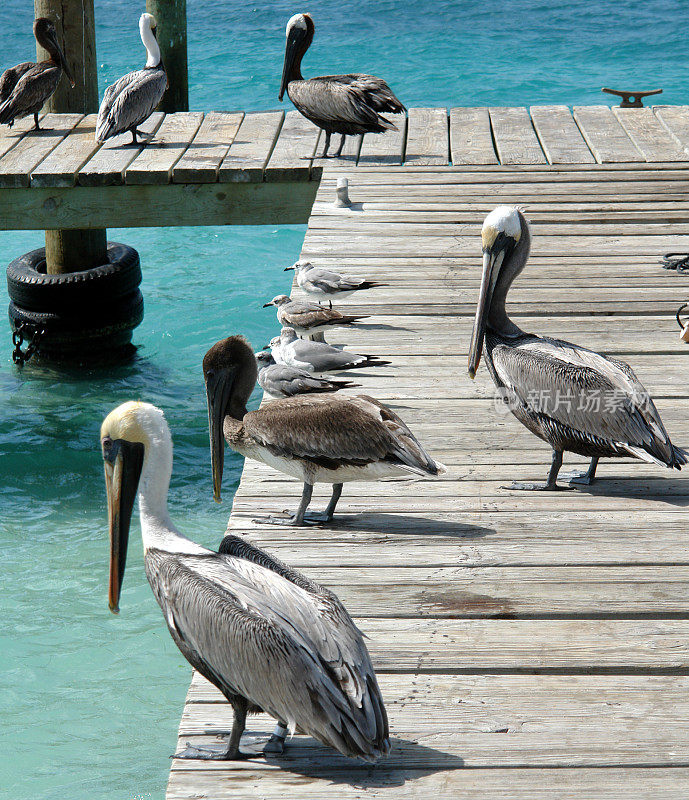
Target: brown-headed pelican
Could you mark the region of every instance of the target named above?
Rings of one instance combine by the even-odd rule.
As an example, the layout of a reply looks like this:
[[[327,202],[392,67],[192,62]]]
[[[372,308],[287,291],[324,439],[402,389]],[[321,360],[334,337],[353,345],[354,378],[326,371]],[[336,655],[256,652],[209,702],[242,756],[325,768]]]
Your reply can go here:
[[[140,36],[147,52],[147,60],[144,68],[126,74],[106,89],[99,110],[96,127],[95,137],[98,142],[103,142],[112,137],[125,132],[132,132],[132,143],[137,143],[137,134],[142,135],[137,129],[153,112],[161,100],[167,87],[167,76],[161,60],[160,50],[156,37],[156,20],[151,14],[143,13],[139,21]]]
[[[346,755],[372,762],[389,751],[387,717],[371,662],[360,631],[335,595],[236,536],[226,536],[217,554],[184,537],[171,522],[166,503],[172,468],[172,440],[162,411],[147,403],[126,402],[105,418],[101,428],[111,543],[109,605],[112,612],[118,613],[132,509],[138,491],[146,576],[165,617],[172,638],[191,665],[222,692],[234,709],[234,722],[227,746],[221,752],[191,747],[176,756],[181,758],[232,759],[247,757],[238,749],[247,713],[263,711],[278,720],[278,727],[264,750],[279,753],[287,731],[301,730]]]
[[[34,115],[34,130],[40,130],[38,115],[44,103],[50,98],[57,88],[63,71],[74,89],[75,84],[64,55],[58,41],[56,29],[52,21],[46,18],[37,18],[33,24],[33,30],[36,41],[49,53],[49,59],[40,63],[24,62],[12,68],[7,69],[0,77],[0,124],[13,125],[14,120],[30,115]]]
[[[295,270],[296,282],[299,287],[307,293],[321,299],[329,300],[331,308],[333,299],[344,299],[359,291],[389,285],[380,282],[357,278],[315,266],[308,262],[297,262],[293,265],[285,268],[285,271]]]
[[[207,393],[214,496],[220,502],[225,440],[232,449],[246,457],[260,461],[303,482],[303,494],[297,513],[287,518],[269,517],[262,520],[278,524],[301,525],[306,521],[331,521],[345,482],[406,475],[435,476],[445,472],[445,467],[432,459],[400,418],[383,404],[365,395],[350,396],[306,395],[271,401],[255,411],[247,412],[246,405],[256,382],[257,365],[253,352],[244,337],[232,336],[213,345],[202,360]],[[324,514],[305,516],[315,482],[333,484],[332,496]]]
[[[341,389],[360,386],[348,380],[341,380],[315,376],[307,371],[283,364],[277,364],[271,352],[264,350],[255,354],[258,364],[258,382],[266,395],[271,398],[279,398],[290,397],[302,394],[335,392]]]
[[[689,454],[672,444],[651,398],[628,364],[565,341],[525,333],[506,315],[505,304],[508,289],[527,262],[531,239],[529,225],[523,214],[516,208],[500,206],[487,216],[482,227],[483,273],[468,362],[469,375],[473,378],[478,367],[485,338],[486,361],[491,375],[512,413],[533,433],[550,444],[553,450],[552,464],[546,484],[516,483],[511,488],[553,490],[564,488],[556,484],[564,450],[591,458],[589,471],[573,478],[574,483],[588,484],[593,481],[599,458],[629,456],[679,470],[688,460]]]
[[[334,309],[325,307],[319,304],[292,300],[288,295],[278,295],[262,307],[276,306],[278,320],[282,325],[291,327],[300,335],[312,336],[323,333],[333,327],[350,325],[368,317],[367,315],[344,315]]]
[[[293,328],[283,327],[280,336],[271,339],[269,346],[277,364],[284,364],[318,374],[377,366],[385,366],[391,363],[376,356],[370,355],[359,355],[322,342],[300,339]]]
[[[327,157],[332,132],[341,134],[341,141],[336,155],[340,156],[346,135],[373,133],[381,133],[387,130],[397,130],[395,125],[382,116],[380,112],[401,113],[406,110],[385,81],[374,76],[363,74],[354,74],[323,76],[304,80],[301,73],[301,62],[312,41],[314,33],[314,24],[310,14],[296,14],[288,21],[286,29],[286,46],[279,100],[282,101],[285,90],[299,112],[325,132],[325,143],[322,156]]]

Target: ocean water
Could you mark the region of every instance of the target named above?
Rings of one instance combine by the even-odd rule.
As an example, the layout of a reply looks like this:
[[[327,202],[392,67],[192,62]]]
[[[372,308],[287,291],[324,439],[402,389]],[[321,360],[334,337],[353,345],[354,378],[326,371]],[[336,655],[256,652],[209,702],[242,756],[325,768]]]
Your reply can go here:
[[[170,499],[171,513],[188,535],[212,547],[222,535],[241,461],[227,454],[225,504],[212,503],[201,358],[208,346],[224,335],[241,331],[259,348],[276,330],[275,315],[261,304],[288,287],[290,278],[281,269],[297,258],[305,229],[296,226],[111,230],[109,236],[138,248],[143,264],[146,317],[134,335],[140,353],[132,366],[79,373],[29,365],[21,371],[12,365],[9,326],[0,324],[0,788],[15,800],[162,798],[190,670],[172,642],[144,577],[135,519],[119,618],[108,613],[106,595],[108,550],[104,492],[98,436],[101,417],[124,399],[141,398],[160,405],[167,414],[176,448]],[[597,0],[449,2],[310,2],[305,8],[281,1],[253,6],[233,0],[188,0],[190,99],[192,109],[277,109],[286,19],[298,10],[310,10],[316,22],[316,38],[303,66],[306,75],[363,70],[384,76],[406,105],[488,105],[575,104],[611,102],[599,87],[664,88],[663,103],[689,102],[689,74],[685,59],[684,4],[667,0],[601,2]],[[100,89],[143,61],[136,23],[143,6],[126,0],[96,0]],[[0,11],[3,35],[2,68],[34,56],[31,1],[5,0]],[[41,232],[0,232],[0,262],[43,244]],[[4,280],[0,286],[0,306],[7,304]]]

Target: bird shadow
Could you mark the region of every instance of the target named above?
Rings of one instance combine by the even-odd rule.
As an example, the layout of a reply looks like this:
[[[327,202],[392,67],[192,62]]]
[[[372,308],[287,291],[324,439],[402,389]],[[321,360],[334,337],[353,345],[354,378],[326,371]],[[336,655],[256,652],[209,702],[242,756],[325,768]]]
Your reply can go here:
[[[369,323],[357,322],[356,325],[357,330],[391,330],[412,331],[415,329],[399,325],[393,325],[386,323]]]
[[[372,512],[363,514],[351,513],[338,513],[332,522],[328,523],[328,528],[334,532],[345,530],[376,533],[383,539],[391,535],[408,535],[420,534],[427,536],[451,537],[461,539],[476,539],[497,534],[496,530],[492,528],[450,520],[438,520],[417,515],[397,514],[378,512]]]
[[[673,494],[661,493],[657,490],[662,487],[662,479],[651,479],[607,476],[603,478],[598,478],[590,485],[582,485],[578,484],[571,487],[574,491],[592,496],[626,499],[639,499],[650,500],[676,507],[684,507],[689,506],[689,480],[682,480],[674,479]]]

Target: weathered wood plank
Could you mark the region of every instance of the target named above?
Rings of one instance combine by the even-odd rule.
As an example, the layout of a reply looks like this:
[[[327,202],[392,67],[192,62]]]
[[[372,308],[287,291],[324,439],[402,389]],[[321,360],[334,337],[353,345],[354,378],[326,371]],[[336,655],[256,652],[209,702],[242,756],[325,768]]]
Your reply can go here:
[[[532,106],[530,110],[532,121],[547,159],[550,164],[573,163],[595,163],[595,160],[582,136],[569,108],[565,106]]]
[[[263,182],[264,171],[274,147],[284,120],[284,112],[278,112],[263,112],[246,114],[228,152],[219,167],[218,178],[219,182]]]
[[[451,159],[454,166],[470,164],[498,164],[492,137],[490,118],[487,108],[451,108],[450,113],[450,143]]]
[[[204,116],[202,112],[179,112],[167,115],[156,132],[155,136],[125,169],[125,183],[129,185],[164,185],[170,182],[173,167],[181,158],[198,131]]]
[[[600,164],[615,162],[621,163],[642,161],[643,157],[613,113],[609,106],[574,106],[573,114],[585,140],[596,159]]]
[[[28,187],[30,183],[30,174],[60,143],[82,118],[83,114],[56,114],[49,113],[42,118],[40,131],[33,131],[21,137],[19,141],[0,158],[0,188],[7,188]]]
[[[87,187],[101,187],[125,184],[125,170],[144,149],[146,142],[140,141],[137,145],[132,144],[131,134],[124,133],[106,141],[86,163],[79,169],[78,180],[79,185]],[[160,112],[154,112],[148,119],[137,127],[145,136],[153,137],[163,121],[165,115]]]
[[[687,153],[683,147],[677,143],[676,138],[670,135],[667,129],[654,114],[652,108],[626,108],[614,107],[613,112],[647,162],[687,161]]]
[[[410,108],[408,114],[406,147],[404,161],[405,165],[419,166],[428,165],[447,165],[449,157],[449,136],[447,111],[443,108]]]
[[[278,138],[265,169],[265,180],[270,182],[281,181],[308,181],[311,177],[311,163],[316,154],[319,139],[320,131],[316,126],[296,111],[288,111],[285,116]],[[313,178],[320,177],[320,174],[314,173]]]
[[[210,112],[204,116],[203,121],[192,141],[181,158],[172,168],[172,180],[176,183],[213,183],[217,181],[219,169],[238,131],[243,118],[243,112],[228,113]]]
[[[689,158],[689,106],[655,106],[653,110],[656,116],[668,131],[675,142],[682,147]]]
[[[95,141],[96,114],[91,114],[84,117],[57,146],[31,173],[31,187],[70,187],[76,185],[78,171],[100,147],[99,143]]]
[[[495,144],[500,161],[502,165],[516,164],[533,164],[546,163],[547,161],[535,132],[527,108],[490,107],[489,111]]]
[[[12,127],[4,125],[0,130],[0,158],[8,152],[26,135],[31,135],[30,133],[34,127],[34,121],[33,116],[17,119]],[[39,124],[45,115],[39,113]]]
[[[406,141],[407,119],[405,114],[390,114],[385,117],[396,126],[397,130],[390,130],[380,134],[365,134],[359,155],[358,165],[375,166],[401,165]]]

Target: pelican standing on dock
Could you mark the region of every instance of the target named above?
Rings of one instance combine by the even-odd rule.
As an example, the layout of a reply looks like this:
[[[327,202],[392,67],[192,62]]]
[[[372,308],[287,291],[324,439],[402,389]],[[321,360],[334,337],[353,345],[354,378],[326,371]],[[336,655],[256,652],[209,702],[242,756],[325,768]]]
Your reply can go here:
[[[367,319],[369,315],[344,315],[335,309],[324,307],[319,304],[292,300],[288,295],[278,295],[262,307],[266,308],[272,306],[277,307],[277,317],[281,325],[292,327],[297,334],[310,336],[319,335],[334,327],[352,325],[363,319]]]
[[[288,21],[286,29],[286,46],[279,100],[282,101],[285,91],[299,112],[325,132],[325,142],[322,157],[327,157],[332,132],[341,134],[341,140],[336,156],[340,156],[344,145],[346,135],[373,133],[381,133],[387,130],[398,130],[394,124],[382,116],[380,112],[401,113],[406,110],[383,79],[365,74],[353,74],[322,76],[304,80],[301,73],[301,62],[312,41],[315,28],[310,14],[296,14]]]
[[[335,392],[342,389],[360,386],[348,380],[341,380],[315,376],[310,372],[283,364],[278,364],[269,350],[263,350],[255,354],[258,365],[258,382],[268,398],[279,398],[290,397],[303,394]]]
[[[25,62],[6,70],[0,77],[0,124],[7,124],[11,127],[15,120],[30,115],[34,115],[34,130],[40,130],[38,114],[44,104],[56,90],[63,72],[74,89],[75,84],[64,55],[58,41],[56,29],[52,21],[46,18],[37,18],[33,24],[33,31],[37,42],[49,53],[49,58],[41,63]]]
[[[333,299],[337,300],[346,298],[358,291],[380,287],[384,287],[388,285],[380,282],[357,278],[315,266],[309,262],[297,262],[291,266],[286,267],[284,271],[295,270],[296,284],[307,293],[314,296],[320,300],[328,300],[331,308]]]
[[[253,351],[244,337],[232,336],[213,345],[202,360],[207,394],[214,497],[220,502],[225,440],[232,449],[246,457],[260,461],[304,483],[302,498],[296,513],[289,517],[268,517],[258,521],[298,526],[311,521],[331,521],[345,481],[367,481],[396,476],[436,476],[445,472],[445,467],[432,459],[400,418],[383,404],[365,395],[345,397],[322,395],[306,395],[271,401],[255,411],[247,412],[246,405],[256,382],[257,366]],[[306,516],[314,483],[332,483],[332,496],[324,514]]]
[[[167,87],[167,76],[161,60],[160,50],[156,37],[156,20],[151,14],[143,13],[138,21],[141,39],[147,52],[147,60],[144,68],[126,74],[106,89],[98,114],[95,137],[98,142],[104,142],[108,139],[124,132],[131,132],[133,145],[137,143],[137,134],[144,136],[137,128],[151,115],[161,100]]]
[[[534,434],[549,443],[553,450],[552,464],[546,484],[516,483],[510,488],[553,491],[564,488],[556,483],[564,450],[592,458],[588,471],[571,479],[571,483],[589,484],[594,480],[599,457],[630,457],[677,469],[688,462],[689,454],[672,444],[651,398],[628,364],[565,341],[525,333],[506,315],[505,302],[511,284],[527,264],[531,237],[527,220],[517,208],[500,206],[487,216],[482,227],[483,273],[468,362],[469,375],[473,378],[478,367],[485,339],[486,360],[489,372],[513,414]]]
[[[387,716],[369,656],[360,631],[335,595],[238,537],[226,535],[217,554],[184,537],[172,523],[166,505],[172,468],[172,440],[163,412],[148,403],[126,402],[105,418],[101,430],[111,544],[109,606],[114,613],[118,612],[134,498],[138,494],[146,576],[165,617],[172,638],[191,665],[220,690],[234,708],[234,724],[226,747],[219,751],[188,746],[177,758],[232,760],[248,757],[239,748],[247,714],[263,711],[279,721],[263,752],[282,752],[284,737],[297,728],[345,755],[373,762],[389,751]]]

